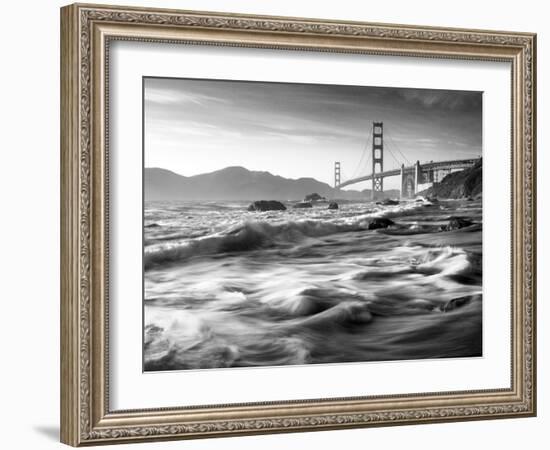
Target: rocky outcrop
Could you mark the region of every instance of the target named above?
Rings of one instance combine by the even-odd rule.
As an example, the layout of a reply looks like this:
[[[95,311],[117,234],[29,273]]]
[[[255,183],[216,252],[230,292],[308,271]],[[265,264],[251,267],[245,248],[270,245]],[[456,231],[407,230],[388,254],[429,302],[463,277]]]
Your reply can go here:
[[[312,208],[312,203],[308,202],[300,202],[295,204],[294,203],[293,208],[301,209],[304,208]]]
[[[451,231],[456,230],[467,227],[473,224],[473,222],[468,219],[459,217],[450,217],[448,224],[442,227],[443,231]]]
[[[313,193],[305,196],[303,202],[309,202],[326,201],[326,198],[322,196],[317,193]]]
[[[468,169],[451,173],[445,177],[442,181],[423,191],[417,194],[427,198],[434,197],[438,198],[459,199],[473,199],[482,197],[482,159],[476,165]]]
[[[329,211],[330,210],[334,210],[339,209],[339,206],[337,202],[330,202],[328,206]]]
[[[370,230],[382,229],[387,228],[392,225],[394,225],[394,223],[391,219],[385,218],[375,218],[369,223],[368,228]]]
[[[285,205],[278,201],[274,200],[259,200],[254,202],[248,207],[248,211],[269,211],[278,210],[282,211],[286,209]]]

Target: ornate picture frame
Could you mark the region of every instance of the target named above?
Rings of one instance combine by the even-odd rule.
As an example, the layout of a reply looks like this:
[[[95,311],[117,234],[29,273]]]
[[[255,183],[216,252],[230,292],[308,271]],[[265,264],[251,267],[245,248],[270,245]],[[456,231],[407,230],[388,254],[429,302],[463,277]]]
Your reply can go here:
[[[286,432],[532,416],[536,414],[536,117],[536,35],[529,33],[441,28],[218,13],[75,4],[61,8],[61,441],[72,446]],[[115,411],[110,407],[109,374],[109,182],[109,152],[108,69],[110,44],[115,41],[201,44],[215,46],[416,57],[476,61],[503,61],[511,64],[512,131],[511,210],[511,384],[509,388],[364,396],[324,399],[246,402],[233,404]]]

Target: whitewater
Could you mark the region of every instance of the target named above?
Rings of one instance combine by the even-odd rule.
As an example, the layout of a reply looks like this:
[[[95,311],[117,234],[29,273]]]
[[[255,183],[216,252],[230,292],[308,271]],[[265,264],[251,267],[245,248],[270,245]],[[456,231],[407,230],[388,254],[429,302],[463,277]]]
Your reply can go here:
[[[144,212],[144,318],[143,343],[144,369],[148,371],[357,362],[482,356],[482,201],[418,199],[385,206],[369,202],[341,203],[338,210],[328,210],[326,203],[315,204],[313,208],[295,209],[287,201],[287,211],[247,212],[248,202],[146,202]],[[376,218],[389,218],[395,223],[386,229],[368,229]],[[464,219],[463,228],[448,227],[454,217]]]

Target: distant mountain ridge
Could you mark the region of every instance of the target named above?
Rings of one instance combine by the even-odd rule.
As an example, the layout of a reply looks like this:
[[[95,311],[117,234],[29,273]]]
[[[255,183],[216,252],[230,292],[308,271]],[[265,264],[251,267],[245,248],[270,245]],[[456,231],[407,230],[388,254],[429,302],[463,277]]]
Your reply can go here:
[[[145,168],[144,175],[144,195],[146,200],[260,200],[264,199],[287,200],[300,200],[309,194],[316,193],[328,199],[363,200],[370,199],[370,190],[356,191],[350,190],[346,191],[335,189],[326,183],[310,178],[289,179],[263,171],[251,171],[241,166],[233,166],[212,172],[188,177],[183,176],[169,170],[160,168]],[[384,193],[386,197],[399,197],[399,191],[391,190]]]

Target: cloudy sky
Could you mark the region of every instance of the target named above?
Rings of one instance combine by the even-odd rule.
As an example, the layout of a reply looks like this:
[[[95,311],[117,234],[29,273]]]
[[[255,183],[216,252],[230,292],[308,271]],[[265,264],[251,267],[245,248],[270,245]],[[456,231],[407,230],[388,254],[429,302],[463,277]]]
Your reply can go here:
[[[384,121],[384,169],[396,168],[402,162],[440,160],[481,156],[482,147],[482,94],[478,92],[325,85],[156,78],[144,78],[145,166],[165,168],[186,176],[213,171],[229,166],[243,166],[251,170],[266,171],[289,178],[312,177],[332,185],[334,161],[341,161],[343,179],[371,172],[369,152],[361,159],[364,148],[370,148],[369,136],[373,121]],[[398,179],[385,179],[385,188],[398,187]],[[370,187],[366,185],[354,185],[353,189]]]

